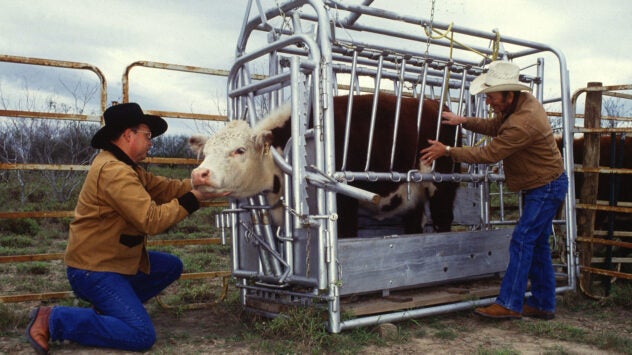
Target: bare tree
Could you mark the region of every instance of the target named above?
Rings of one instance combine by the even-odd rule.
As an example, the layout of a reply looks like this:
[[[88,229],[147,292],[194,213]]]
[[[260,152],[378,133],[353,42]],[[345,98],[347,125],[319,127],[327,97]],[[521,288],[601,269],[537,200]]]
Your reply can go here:
[[[49,120],[11,117],[3,119],[0,123],[2,127],[0,134],[0,161],[11,163],[54,164],[71,164],[75,165],[88,164],[96,152],[89,144],[91,137],[99,126],[95,123],[91,123],[72,121],[55,121]],[[52,95],[44,99],[43,104],[39,104],[36,96],[32,95],[25,82],[25,96],[14,106],[23,111],[32,111],[62,113],[84,113],[88,104],[97,92],[97,88],[88,86],[79,82],[71,86],[62,83],[63,87],[68,91],[66,97],[71,99],[69,104]],[[63,170],[44,170],[42,174],[50,187],[55,198],[59,202],[67,201],[83,180],[83,175],[75,171]],[[23,205],[28,198],[38,187],[28,184],[27,171],[17,170],[15,172],[20,190],[20,201]],[[5,110],[9,104],[0,87],[0,103]]]
[[[630,117],[631,111],[628,105],[627,110],[624,100],[620,99],[606,97],[608,98],[603,98],[602,107],[605,112],[606,116],[617,117],[621,118],[625,116]],[[631,122],[630,120],[620,120],[612,119],[603,121],[602,126],[611,128],[618,127],[630,126]]]
[[[32,147],[32,141],[29,136],[29,132],[33,131],[33,120],[24,120],[10,119],[3,123],[0,131],[2,135],[2,143],[0,147],[0,161],[8,163],[18,164],[27,162],[30,158]],[[20,192],[19,196],[21,205],[25,203],[29,195],[35,190],[34,186],[29,187],[27,183],[27,178],[24,171],[16,169],[15,174],[16,181],[19,187]]]
[[[188,137],[183,135],[163,135],[152,140],[151,154],[154,156],[177,158],[193,158],[194,156],[188,145]]]

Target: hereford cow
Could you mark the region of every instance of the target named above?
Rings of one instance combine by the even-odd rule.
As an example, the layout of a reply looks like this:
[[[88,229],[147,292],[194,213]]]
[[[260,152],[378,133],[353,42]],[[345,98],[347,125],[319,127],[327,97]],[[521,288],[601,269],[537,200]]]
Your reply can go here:
[[[623,140],[618,136],[615,142],[616,146],[615,162],[620,161],[622,166],[613,165],[616,167],[628,169],[632,169],[632,138],[628,137]],[[613,192],[617,201],[621,201],[632,202],[632,175],[628,174],[619,174],[615,175],[618,180],[618,191]],[[604,135],[600,137],[600,151],[599,166],[604,167],[610,167],[611,161],[611,135]],[[598,185],[597,200],[609,201],[612,187],[609,174],[600,174]],[[574,163],[581,165],[583,161],[584,147],[584,136],[574,139],[573,146]],[[632,216],[625,217],[621,214],[617,214],[615,230],[628,230],[632,228]],[[595,227],[599,229],[607,229],[608,212],[596,211]],[[575,184],[576,198],[580,195],[584,177],[582,172],[574,173],[575,179]],[[562,144],[562,140],[559,136],[556,140],[561,151]]]
[[[290,106],[286,105],[259,122],[253,129],[244,121],[233,121],[207,140],[202,137],[191,137],[190,144],[194,151],[203,151],[204,159],[197,169],[202,169],[208,185],[207,189],[230,192],[230,197],[241,198],[268,191],[275,196],[281,191],[282,173],[273,161],[272,156],[264,152],[270,145],[281,150],[290,138]],[[397,215],[402,216],[405,233],[418,233],[422,231],[422,220],[425,201],[429,200],[432,221],[435,231],[449,231],[453,217],[453,202],[458,184],[449,182],[434,185],[430,182],[412,184],[412,193],[408,196],[407,183],[355,181],[352,185],[378,194],[382,197],[380,205],[369,208],[369,212],[377,221]],[[427,140],[435,138],[438,113],[438,102],[431,100],[424,100],[421,134],[417,135],[417,121],[418,100],[414,98],[402,98],[397,142],[393,170],[399,172],[406,172],[415,168],[427,173],[429,168],[421,165],[417,152],[428,145]],[[393,141],[393,130],[397,98],[392,95],[381,94],[378,101],[375,131],[369,172],[388,172]],[[366,162],[373,95],[354,96],[347,164],[346,171],[364,171]],[[363,208],[357,200],[337,194],[339,237],[352,237],[358,234],[358,210]],[[348,96],[334,97],[335,143],[337,170],[340,170]],[[439,139],[445,144],[454,145],[456,127],[444,125],[441,130]],[[451,159],[445,157],[436,160],[436,172],[451,173],[454,165]],[[278,198],[272,196],[271,204]]]

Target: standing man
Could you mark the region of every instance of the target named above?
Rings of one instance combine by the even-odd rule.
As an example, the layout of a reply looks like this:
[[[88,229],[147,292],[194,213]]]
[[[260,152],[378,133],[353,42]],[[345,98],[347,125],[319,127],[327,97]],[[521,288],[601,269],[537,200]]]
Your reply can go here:
[[[490,64],[488,72],[473,80],[470,87],[471,95],[485,93],[487,103],[495,114],[495,118],[487,119],[458,116],[450,112],[442,113],[443,123],[454,125],[462,124],[465,129],[493,137],[491,143],[482,147],[448,147],[437,141],[428,141],[431,145],[421,151],[423,160],[429,163],[442,156],[448,156],[458,162],[477,163],[493,163],[503,160],[507,186],[512,191],[523,191],[523,212],[513,232],[509,249],[510,255],[508,267],[502,281],[499,294],[494,304],[486,307],[476,308],[474,312],[480,316],[492,318],[519,318],[523,315],[543,319],[554,319],[555,303],[555,276],[552,264],[549,240],[552,227],[552,221],[566,194],[568,183],[561,155],[557,147],[545,110],[535,97],[528,92],[531,88],[519,82],[519,66],[509,62],[497,61]],[[524,301],[528,280],[530,280],[532,296]]]
[[[191,179],[177,180],[153,175],[137,164],[146,157],[152,144],[151,139],[167,131],[167,122],[159,116],[146,115],[136,102],[111,106],[104,113],[105,125],[92,137],[91,146],[102,150],[93,161],[79,196],[74,219],[70,224],[69,237],[65,258],[68,279],[75,295],[91,303],[93,308],[61,307],[38,307],[32,311],[26,333],[27,338],[38,354],[47,354],[49,339],[55,341],[70,340],[84,345],[136,351],[148,350],[154,344],[156,337],[153,325],[143,303],[155,296],[180,277],[183,267],[182,262],[176,256],[146,249],[148,236],[160,233],[182,220],[199,208],[199,201],[220,196],[209,193],[204,193],[194,188],[202,180],[193,173]]]

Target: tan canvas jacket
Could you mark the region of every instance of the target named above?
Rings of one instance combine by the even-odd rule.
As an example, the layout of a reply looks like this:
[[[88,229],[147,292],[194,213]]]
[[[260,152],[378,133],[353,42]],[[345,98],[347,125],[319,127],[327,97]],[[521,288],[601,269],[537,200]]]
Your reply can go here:
[[[561,175],[564,170],[563,161],[555,141],[549,121],[543,107],[534,96],[524,91],[519,97],[517,104],[513,113],[506,117],[498,115],[492,119],[470,118],[462,125],[466,129],[493,137],[489,145],[478,147],[454,148],[450,150],[450,156],[458,162],[477,163],[494,163],[502,160],[508,188],[512,191],[527,190],[542,186],[552,181]]]
[[[134,163],[121,151],[112,150],[114,153],[104,150],[96,156],[91,166],[79,196],[74,219],[70,224],[69,239],[65,256],[65,263],[69,266],[87,270],[115,272],[130,275],[135,274],[139,271],[149,273],[149,262],[146,248],[147,236],[159,233],[183,219],[199,207],[197,200],[191,192],[190,179],[178,180],[155,176]]]

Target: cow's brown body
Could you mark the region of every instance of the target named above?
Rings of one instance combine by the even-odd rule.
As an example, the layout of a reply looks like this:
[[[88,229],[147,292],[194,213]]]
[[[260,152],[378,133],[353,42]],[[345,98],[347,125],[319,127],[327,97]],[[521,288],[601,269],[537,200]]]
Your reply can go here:
[[[393,171],[404,172],[418,168],[418,151],[428,145],[428,139],[435,139],[438,113],[438,101],[426,100],[424,104],[420,135],[417,134],[417,120],[418,100],[413,98],[402,98]],[[369,171],[374,172],[389,172],[395,120],[396,96],[382,94],[379,98],[376,119],[376,124]],[[349,148],[346,170],[356,172],[365,170],[373,95],[354,96]],[[430,199],[430,207],[433,224],[436,231],[449,231],[453,218],[453,203],[458,183],[440,183]],[[339,194],[338,200],[339,222],[339,235],[344,236],[356,236],[358,227],[358,201]],[[336,168],[340,170],[343,159],[344,133],[348,100],[348,96],[339,96],[334,98],[334,114],[336,138]],[[422,231],[423,203],[419,203],[402,216],[406,233],[417,233]],[[379,181],[381,182],[353,182],[354,186],[376,193],[383,197],[388,196],[400,187],[401,183]],[[289,138],[289,125],[273,130],[274,140],[272,144],[276,146],[284,146]],[[439,138],[444,144],[455,145],[455,126],[442,125]],[[453,160],[444,157],[437,160],[436,171],[444,173],[453,172]],[[407,196],[400,194],[393,196],[383,209],[396,208],[406,202]]]
[[[398,133],[393,171],[405,173],[414,169],[419,169],[419,150],[428,145],[428,139],[435,139],[438,113],[438,102],[425,99],[420,134],[417,134],[417,122],[418,100],[414,98],[403,98],[401,103]],[[386,181],[372,182],[353,181],[349,183],[355,186],[379,194],[384,202],[377,214],[386,214],[403,206],[408,205],[402,214],[405,233],[417,233],[423,230],[422,222],[424,213],[424,196],[412,196],[412,200],[408,197],[406,183]],[[381,95],[378,101],[375,131],[370,164],[368,172],[390,172],[391,149],[393,145],[393,130],[397,98],[391,95]],[[365,169],[373,99],[373,95],[360,95],[354,97],[349,146],[346,171],[362,173]],[[453,218],[453,204],[458,184],[450,182],[435,184],[437,188],[426,182],[417,186],[431,186],[425,189],[426,199],[430,197],[430,208],[433,224],[436,231],[449,231]],[[358,235],[358,213],[360,206],[357,200],[338,194],[338,232],[340,237],[352,237]],[[341,168],[348,96],[334,97],[335,140],[337,171]],[[290,136],[290,120],[280,120],[276,117],[273,126],[266,126],[265,122],[258,123],[256,127],[263,126],[269,132],[265,135],[273,147],[284,148]],[[442,125],[439,139],[445,144],[455,145],[455,126]],[[436,172],[453,173],[453,162],[448,158],[442,158],[436,161]],[[216,158],[207,156],[209,167]],[[249,171],[250,174],[257,175],[257,171]],[[423,190],[417,195],[424,195]]]

